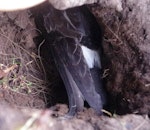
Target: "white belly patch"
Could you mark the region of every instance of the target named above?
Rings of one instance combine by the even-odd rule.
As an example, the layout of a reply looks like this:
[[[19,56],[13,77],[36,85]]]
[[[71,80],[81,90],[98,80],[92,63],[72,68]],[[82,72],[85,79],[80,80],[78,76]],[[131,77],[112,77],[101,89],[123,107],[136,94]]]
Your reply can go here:
[[[90,49],[85,46],[82,45],[81,47],[83,55],[89,68],[91,68],[96,67],[101,68],[100,56],[99,55],[98,51]]]

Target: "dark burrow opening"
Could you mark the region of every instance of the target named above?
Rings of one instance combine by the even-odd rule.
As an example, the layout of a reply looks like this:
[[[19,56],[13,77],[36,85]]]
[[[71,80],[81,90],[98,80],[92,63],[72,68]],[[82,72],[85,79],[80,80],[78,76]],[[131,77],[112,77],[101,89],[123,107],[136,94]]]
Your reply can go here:
[[[45,29],[43,22],[42,13],[45,13],[46,6],[45,5],[41,5],[40,7],[33,8],[31,11],[33,14],[37,28],[40,30],[42,30],[42,33],[39,33],[39,36],[35,38],[34,39],[35,42],[38,48],[40,47],[40,54],[42,58],[43,64],[46,71],[47,76],[47,80],[48,80],[50,84],[49,87],[53,90],[49,93],[51,94],[47,94],[47,99],[48,103],[47,106],[48,108],[59,103],[68,104],[68,98],[65,87],[61,78],[56,68],[53,57],[51,53],[50,47],[50,43],[46,40],[46,38],[48,35]],[[120,95],[114,95],[108,91],[106,89],[107,101],[107,105],[103,108],[106,110],[112,113],[123,114],[128,113],[128,109],[124,107],[124,109],[118,109],[120,104],[120,99],[122,99],[123,98],[118,96]],[[110,60],[112,59],[108,59],[102,51],[102,58],[101,56],[102,67],[104,67],[110,64]],[[107,84],[107,81],[104,77],[103,82],[103,83],[105,90],[105,84]],[[85,102],[85,106],[88,107],[90,106]],[[101,25],[98,25],[102,28],[105,28]]]
[[[46,97],[47,99],[47,103],[49,103],[45,106],[48,108],[52,106],[58,104],[56,103],[68,104],[68,100],[67,93],[65,87],[61,78],[54,62],[53,57],[50,50],[49,45],[49,43],[45,41],[42,46],[40,50],[40,55],[42,59],[42,63],[43,63],[46,74],[47,80],[50,85],[47,86],[49,87],[51,91],[49,95],[49,93],[47,93]],[[40,38],[42,38],[41,40],[43,40],[42,35]]]
[[[50,44],[45,38],[46,36],[47,38],[47,34],[46,30],[45,30],[41,32],[46,32],[44,33],[39,33],[39,36],[34,38],[35,44],[36,44],[38,49],[40,48],[40,56],[41,56],[45,71],[46,71],[47,79],[50,85],[49,86],[52,91],[51,90],[50,94],[47,94],[47,99],[48,105],[47,103],[47,108],[51,107],[54,105],[61,103],[69,105],[68,104],[68,98],[67,94],[66,89],[58,71],[57,70],[56,65],[55,65],[53,57],[51,53]],[[104,110],[108,111],[112,113],[114,112],[115,108],[114,101],[110,100],[111,99],[115,100],[110,96],[105,87],[105,79],[103,79],[103,84],[105,89],[107,101],[107,103],[104,107]],[[39,17],[42,15],[37,15],[38,10],[33,10],[33,15],[35,11],[36,13],[35,22],[38,29],[43,30],[44,28],[43,22],[41,18]],[[102,66],[105,66],[105,64],[108,64],[108,61],[103,53],[103,48],[102,50],[102,56],[101,58]],[[89,108],[89,106],[87,102],[85,100],[84,105],[85,107]],[[101,25],[98,25],[103,29],[102,23]],[[101,47],[102,49],[102,44]]]
[[[54,60],[49,47],[49,43],[45,41],[40,48],[40,55],[42,59],[42,64],[43,62],[44,68],[46,73],[47,81],[50,85],[48,86],[50,90],[50,92],[46,94],[47,102],[47,103],[46,107],[49,108],[55,105],[60,103],[61,104],[65,104],[69,105],[68,97],[66,89],[62,79],[58,71],[54,62]],[[114,98],[108,93],[106,89],[105,90],[107,98],[107,103],[104,107],[104,110],[107,110],[109,112],[114,113],[114,112],[116,109],[116,104],[113,104],[116,102]],[[36,43],[41,43],[43,41],[43,37],[42,35],[37,38],[37,37],[34,39]],[[104,57],[102,59],[103,63],[101,64],[104,65],[107,61],[104,54]],[[84,105],[87,108],[91,108],[85,100]],[[104,78],[103,83],[103,84],[105,88],[106,80]]]

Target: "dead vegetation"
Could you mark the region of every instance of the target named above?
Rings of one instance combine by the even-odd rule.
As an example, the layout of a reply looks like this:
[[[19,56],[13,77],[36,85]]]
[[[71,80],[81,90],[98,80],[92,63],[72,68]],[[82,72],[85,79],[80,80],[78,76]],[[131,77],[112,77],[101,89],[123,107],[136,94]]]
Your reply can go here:
[[[37,31],[34,25],[29,19],[23,22],[21,18],[19,17],[27,15],[27,11],[24,11],[20,13],[13,12],[15,13],[1,13],[1,18],[3,21],[0,25],[1,29],[0,30],[0,42],[1,40],[0,49],[0,89],[2,90],[11,91],[15,93],[17,93],[17,95],[22,95],[26,96],[31,95],[35,97],[43,98],[43,102],[47,103],[46,102],[46,99],[44,99],[46,91],[46,75],[44,75],[43,69],[41,61],[40,56],[38,56],[37,50],[33,41],[33,35],[36,35],[36,31]],[[19,23],[17,25],[17,18]],[[25,23],[25,25],[22,24]]]
[[[104,62],[105,64],[103,77],[106,82],[106,86],[112,99],[110,104],[113,110],[113,114],[109,117],[105,116],[99,117],[95,115],[92,109],[86,109],[71,120],[59,120],[58,117],[64,115],[68,109],[66,105],[57,105],[52,107],[51,110],[41,110],[29,109],[31,108],[45,108],[48,102],[46,96],[47,93],[53,95],[47,86],[45,72],[43,69],[42,60],[39,56],[41,48],[36,49],[35,44],[33,42],[33,37],[37,36],[38,31],[35,26],[33,20],[27,10],[18,12],[12,12],[8,13],[2,12],[0,16],[0,104],[0,130],[15,130],[16,128],[22,130],[31,130],[64,129],[69,128],[70,130],[75,129],[87,129],[91,130],[96,129],[109,130],[122,130],[120,129],[129,130],[149,130],[150,126],[149,127],[150,121],[148,116],[150,109],[150,105],[149,64],[150,59],[149,56],[149,25],[144,19],[144,26],[140,22],[141,15],[136,16],[135,13],[139,6],[135,4],[134,6],[130,3],[123,1],[123,12],[116,12],[115,10],[98,6],[90,7],[100,23],[104,24],[105,29],[105,33],[103,45],[105,57]],[[50,76],[57,82],[54,75],[55,69]],[[127,113],[123,116],[116,115],[116,113]],[[50,86],[54,86],[52,82],[50,82]],[[137,113],[143,114],[145,115],[136,115]],[[42,41],[40,46],[43,46]],[[28,109],[21,109],[27,107]],[[128,113],[133,113],[129,115]],[[13,106],[17,106],[17,108]]]

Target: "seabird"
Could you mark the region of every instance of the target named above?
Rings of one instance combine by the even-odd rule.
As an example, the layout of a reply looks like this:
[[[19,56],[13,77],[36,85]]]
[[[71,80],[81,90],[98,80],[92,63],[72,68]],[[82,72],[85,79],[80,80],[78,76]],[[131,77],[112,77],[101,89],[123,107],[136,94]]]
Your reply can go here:
[[[78,111],[82,111],[84,107],[84,101],[86,101],[97,113],[101,115],[103,106],[106,102],[105,95],[102,82],[101,73],[102,66],[101,65],[101,56],[100,58],[101,51],[101,47],[102,39],[103,35],[102,30],[93,15],[86,6],[82,6],[69,9],[61,11],[53,8],[54,7],[50,6],[46,9],[46,13],[43,13],[42,15],[44,27],[47,34],[46,39],[49,43],[54,59],[55,63],[63,81],[68,95],[69,103],[69,111],[67,115],[74,116]]]

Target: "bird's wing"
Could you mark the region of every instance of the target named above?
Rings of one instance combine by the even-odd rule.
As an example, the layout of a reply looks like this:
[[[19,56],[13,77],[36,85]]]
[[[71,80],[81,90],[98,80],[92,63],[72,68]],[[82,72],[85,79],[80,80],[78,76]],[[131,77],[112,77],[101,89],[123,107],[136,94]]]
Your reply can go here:
[[[82,50],[81,45],[77,43],[74,39],[69,38],[57,37],[53,45],[51,45],[52,47],[52,51],[54,55],[55,61],[57,65],[62,78],[63,78],[64,82],[65,85],[68,90],[67,90],[70,94],[68,95],[71,95],[75,92],[71,92],[70,89],[75,90],[80,90],[84,98],[88,103],[91,107],[93,107],[99,114],[102,108],[102,102],[100,93],[97,93],[99,92],[95,90],[98,89],[95,87],[102,87],[100,82],[99,84],[95,86],[95,83],[89,68],[86,61],[85,60]],[[79,93],[76,95],[74,95],[76,99],[80,94]],[[76,87],[78,88],[73,88]]]

